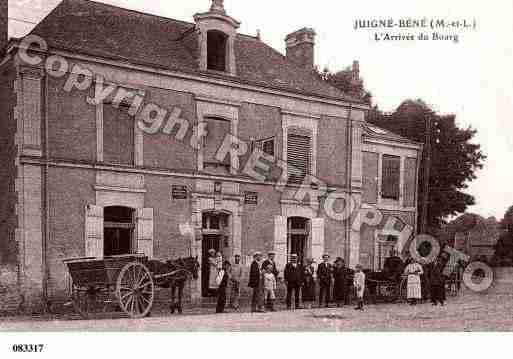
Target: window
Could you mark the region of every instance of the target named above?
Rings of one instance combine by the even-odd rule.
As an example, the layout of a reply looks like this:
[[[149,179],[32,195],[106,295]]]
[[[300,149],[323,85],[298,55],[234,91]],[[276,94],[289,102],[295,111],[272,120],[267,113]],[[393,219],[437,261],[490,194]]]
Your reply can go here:
[[[104,255],[107,256],[120,255],[133,253],[134,244],[133,242],[134,222],[133,224],[134,213],[133,209],[119,206],[113,206],[104,208]]]
[[[400,194],[400,157],[396,156],[387,155],[383,155],[382,164],[382,182],[381,197],[385,199],[399,200]]]
[[[254,141],[256,147],[263,151],[264,153],[274,157],[275,153],[275,139],[276,138],[272,137],[270,138],[259,140]]]
[[[109,104],[104,104],[103,109],[103,160],[107,163],[127,165],[134,165],[134,136],[135,122],[133,117],[128,114],[128,108],[125,106],[120,106],[117,108]]]
[[[215,158],[217,152],[221,146],[225,138],[231,131],[231,123],[227,120],[216,118],[210,118],[205,120],[207,133],[204,144],[204,149],[203,166],[204,170],[214,172],[225,173],[229,172],[230,166],[230,155],[228,154],[225,158],[220,161]]]
[[[302,183],[307,174],[311,174],[311,152],[312,148],[311,143],[311,137],[294,133],[289,133],[287,137],[287,154],[288,176],[289,183]]]
[[[226,71],[226,63],[227,41],[227,35],[219,31],[213,30],[207,32],[207,69],[217,71]]]

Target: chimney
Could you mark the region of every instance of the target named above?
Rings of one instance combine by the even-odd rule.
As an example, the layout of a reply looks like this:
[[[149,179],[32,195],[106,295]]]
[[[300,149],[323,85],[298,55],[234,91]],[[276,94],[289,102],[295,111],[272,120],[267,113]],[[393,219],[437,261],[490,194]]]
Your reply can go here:
[[[4,52],[6,49],[8,41],[8,0],[0,0],[0,56],[3,56]]]
[[[299,66],[310,70],[314,69],[314,56],[315,38],[316,34],[314,30],[310,28],[304,28],[290,34],[286,37],[286,57]]]

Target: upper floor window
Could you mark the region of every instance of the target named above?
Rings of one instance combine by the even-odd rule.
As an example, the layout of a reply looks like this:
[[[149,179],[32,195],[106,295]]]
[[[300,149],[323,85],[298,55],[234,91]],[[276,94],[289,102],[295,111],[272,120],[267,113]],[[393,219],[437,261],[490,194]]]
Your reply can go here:
[[[381,197],[385,199],[399,200],[400,196],[400,156],[383,155],[382,162],[382,176]]]
[[[260,148],[259,149],[266,154],[274,157],[275,155],[275,137],[264,139],[255,141],[256,148]]]
[[[103,107],[103,158],[104,162],[108,163],[126,165],[134,165],[135,139],[134,133],[135,129],[135,122],[133,117],[128,114],[128,107],[121,105],[118,108],[112,105],[105,103]]]
[[[231,128],[231,122],[220,118],[209,118],[205,119],[207,135],[204,139],[203,166],[204,170],[224,173],[229,172],[230,166],[230,153],[224,159],[220,160],[216,159],[216,154],[222,145],[225,138],[230,132]]]
[[[311,173],[312,142],[311,136],[303,134],[295,133],[294,132],[287,135],[287,154],[288,176],[288,181],[291,183],[302,183],[307,174]]]
[[[227,50],[228,36],[222,32],[216,30],[212,30],[207,32],[207,69],[217,71],[226,71],[227,57]]]

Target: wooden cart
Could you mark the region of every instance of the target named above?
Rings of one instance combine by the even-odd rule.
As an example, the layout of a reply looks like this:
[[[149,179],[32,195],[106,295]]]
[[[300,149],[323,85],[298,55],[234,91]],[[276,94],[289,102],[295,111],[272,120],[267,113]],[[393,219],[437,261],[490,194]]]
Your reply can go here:
[[[78,258],[70,259],[63,261],[67,266],[72,279],[71,292],[71,300],[76,311],[85,319],[96,318],[106,313],[123,312],[131,318],[140,318],[149,314],[153,304],[155,293],[154,279],[147,266],[148,258],[143,255],[108,256],[103,259],[89,258]]]

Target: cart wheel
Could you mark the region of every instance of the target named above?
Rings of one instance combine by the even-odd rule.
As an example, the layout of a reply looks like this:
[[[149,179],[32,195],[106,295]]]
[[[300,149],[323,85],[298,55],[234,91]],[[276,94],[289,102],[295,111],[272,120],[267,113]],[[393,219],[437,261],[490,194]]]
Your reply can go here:
[[[120,272],[117,280],[116,289],[116,298],[117,296],[121,308],[126,314],[132,318],[140,318],[148,315],[152,307],[154,296],[154,283],[150,272],[146,266],[138,262],[133,262],[124,266]]]
[[[101,289],[93,287],[89,287],[85,288],[74,285],[73,284],[72,295],[71,297],[73,306],[76,312],[84,319],[91,319],[96,318],[105,312],[106,308],[106,303],[104,299],[104,294]]]
[[[398,301],[402,302],[406,302],[407,300],[407,278],[402,278],[399,284],[398,291],[399,291],[398,300]]]

